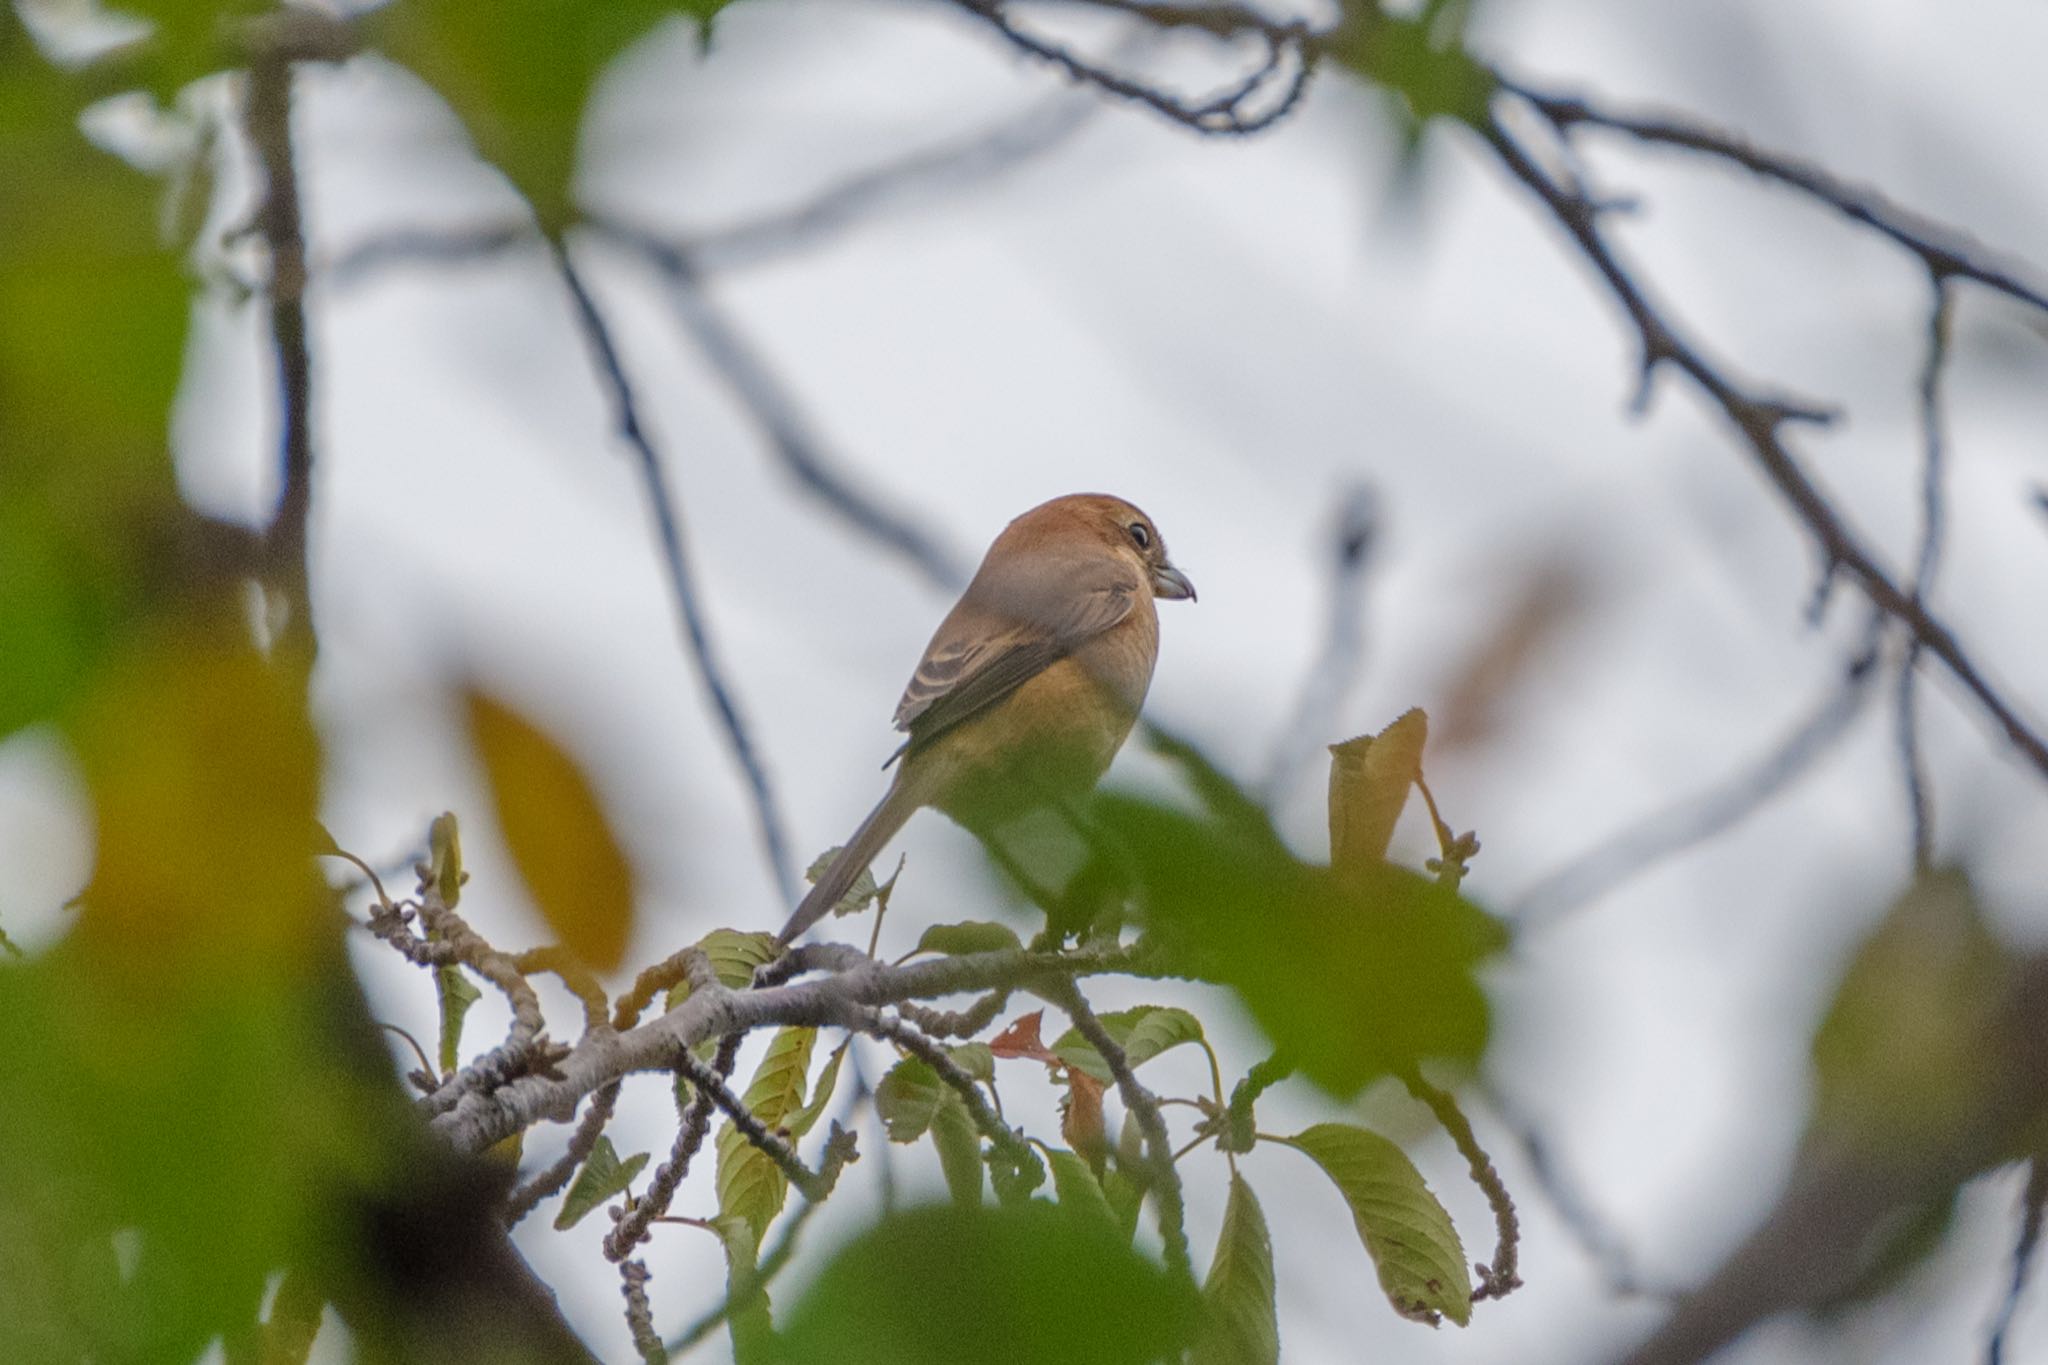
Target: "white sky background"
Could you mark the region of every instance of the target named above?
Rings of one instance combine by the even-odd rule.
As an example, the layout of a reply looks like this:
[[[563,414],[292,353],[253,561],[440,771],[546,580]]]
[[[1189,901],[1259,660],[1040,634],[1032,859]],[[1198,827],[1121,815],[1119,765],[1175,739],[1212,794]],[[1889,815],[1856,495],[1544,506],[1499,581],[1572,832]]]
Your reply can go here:
[[[1150,710],[1248,781],[1260,778],[1324,631],[1328,521],[1341,489],[1372,484],[1383,524],[1366,597],[1364,672],[1330,741],[1443,702],[1458,662],[1496,627],[1535,565],[1564,557],[1588,586],[1575,616],[1520,677],[1489,740],[1431,764],[1446,816],[1484,841],[1468,890],[1497,906],[1617,827],[1750,762],[1838,677],[1862,614],[1846,585],[1817,633],[1804,622],[1816,556],[1736,445],[1670,377],[1646,421],[1629,420],[1632,338],[1553,226],[1467,135],[1433,132],[1419,199],[1391,202],[1393,143],[1375,101],[1332,77],[1278,130],[1239,142],[1200,139],[1121,106],[997,181],[888,208],[803,254],[735,269],[712,284],[852,479],[939,529],[964,560],[1025,506],[1077,488],[1122,493],[1154,515],[1202,601],[1168,606]],[[680,644],[640,490],[558,286],[535,255],[401,269],[312,295],[320,449],[313,541],[331,830],[373,862],[402,858],[444,807],[463,815],[473,918],[501,943],[542,934],[499,847],[445,688],[468,668],[563,737],[597,781],[644,878],[634,962],[650,961],[718,925],[769,929],[782,919],[737,776]],[[1910,846],[1885,697],[1827,763],[1759,817],[1528,940],[1499,971],[1490,1079],[1522,1109],[1656,1280],[1684,1284],[1713,1264],[1775,1196],[1803,1108],[1804,1042],[1838,964],[1905,879]],[[2048,271],[2040,69],[2048,12],[2030,2],[1492,0],[1479,18],[1480,48],[1538,82],[1694,111],[1856,178]],[[717,641],[803,857],[843,838],[880,791],[891,708],[946,599],[799,490],[675,325],[651,272],[594,242],[579,257],[612,317],[670,470]],[[675,228],[710,228],[793,203],[838,177],[1033,108],[1060,85],[939,5],[751,2],[726,15],[708,61],[678,25],[633,52],[603,89],[587,130],[585,202]],[[1913,261],[1823,212],[1727,172],[1589,139],[1601,186],[1645,201],[1622,233],[1643,277],[1718,358],[1849,413],[1797,447],[1895,566],[1913,549],[1924,284]],[[1262,1150],[1246,1163],[1274,1227],[1288,1360],[1565,1361],[1600,1357],[1647,1328],[1655,1312],[1608,1296],[1488,1110],[1478,1122],[1525,1214],[1524,1291],[1435,1334],[1392,1316],[1338,1201],[1305,1160]],[[2048,715],[2048,525],[2027,498],[2047,477],[2048,353],[2017,312],[1965,286],[1950,377],[1951,531],[1936,604],[2021,709]],[[501,219],[517,204],[432,98],[400,71],[368,61],[304,77],[297,127],[316,260],[385,230]],[[2003,926],[2035,942],[2047,934],[2048,793],[1938,676],[1921,690],[1942,852],[1968,858]],[[1732,1351],[1732,1360],[1974,1360],[2003,1285],[2018,1186],[2004,1178],[1971,1190],[1956,1234],[1905,1297],[1829,1340],[1781,1323]],[[207,511],[261,520],[275,492],[254,310],[209,308],[177,430],[184,488]],[[926,814],[899,841],[911,859],[885,943],[907,948],[921,924],[986,913],[990,884],[968,836]],[[520,1240],[606,1357],[630,1354],[598,1215],[563,1237],[546,1205]],[[657,1323],[671,1335],[721,1292],[713,1240],[670,1226],[649,1249]],[[1375,1093],[1358,1113],[1410,1144],[1480,1259],[1492,1229],[1453,1152],[1403,1103]],[[47,749],[23,742],[0,754],[0,849],[49,848]],[[383,1016],[431,1035],[429,984],[366,942],[358,953]],[[816,1253],[871,1208],[879,1156],[873,1135],[807,1242]],[[666,1152],[674,1123],[663,1085],[628,1087],[619,1150]],[[1186,1161],[1197,1263],[1206,1262],[1224,1187],[1219,1157]],[[1284,795],[1285,826],[1304,856],[1323,856],[1320,763]],[[1264,1053],[1218,995],[1198,1004],[1237,1073]],[[2009,1359],[2048,1360],[2048,1315],[2029,1301]],[[1261,1110],[1268,1129],[1333,1113],[1307,1093]],[[890,1154],[909,1189],[937,1185],[923,1148]],[[1200,1068],[1178,1055],[1155,1064],[1163,1087],[1197,1088]],[[710,1207],[708,1151],[675,1211]],[[1119,778],[1156,775],[1130,753]]]

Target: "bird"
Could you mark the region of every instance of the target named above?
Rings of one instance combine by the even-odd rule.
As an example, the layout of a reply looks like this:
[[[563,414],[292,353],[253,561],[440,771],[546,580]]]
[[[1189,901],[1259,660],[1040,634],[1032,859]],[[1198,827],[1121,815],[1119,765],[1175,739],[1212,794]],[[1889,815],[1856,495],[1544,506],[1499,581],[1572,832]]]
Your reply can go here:
[[[1194,584],[1172,563],[1154,522],[1128,500],[1086,492],[1052,499],[1019,515],[995,538],[961,597],[934,633],[899,702],[893,724],[908,737],[883,766],[896,768],[885,795],[827,866],[777,937],[787,945],[832,909],[916,809],[933,806],[987,841],[997,828],[1034,810],[1082,796],[1094,787],[1135,723],[1154,671],[1159,639],[1155,599],[1196,600]]]

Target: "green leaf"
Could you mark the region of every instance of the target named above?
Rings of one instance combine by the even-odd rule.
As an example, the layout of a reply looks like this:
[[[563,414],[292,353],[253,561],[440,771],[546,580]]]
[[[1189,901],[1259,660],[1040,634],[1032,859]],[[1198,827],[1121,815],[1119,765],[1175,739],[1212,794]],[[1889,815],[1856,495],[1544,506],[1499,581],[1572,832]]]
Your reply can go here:
[[[1489,1008],[1475,976],[1482,962],[1506,944],[1504,928],[1472,903],[1416,873],[1391,865],[1348,868],[1343,876],[1294,858],[1260,809],[1191,749],[1167,740],[1164,747],[1209,808],[1206,818],[1127,797],[1107,796],[1096,803],[1095,820],[1127,850],[1147,928],[1176,969],[1231,986],[1276,1047],[1295,1059],[1301,1071],[1335,1096],[1348,1099],[1376,1077],[1430,1058],[1472,1065],[1484,1050],[1489,1028]]]
[[[850,1039],[842,1043],[831,1055],[813,1087],[809,1100],[798,1110],[788,1116],[783,1125],[790,1137],[797,1138],[807,1134],[814,1126],[834,1094],[842,1064],[851,1045]]]
[[[1193,1015],[1178,1007],[1140,1006],[1099,1016],[1105,1028],[1123,1048],[1133,1068],[1178,1045],[1202,1041],[1202,1025]],[[1068,1029],[1050,1048],[1065,1063],[1082,1071],[1106,1086],[1115,1082],[1106,1062],[1077,1029]]]
[[[711,1220],[724,1248],[728,1270],[728,1327],[733,1343],[735,1362],[745,1363],[765,1359],[774,1342],[769,1299],[758,1272],[758,1238],[750,1220],[735,1216],[723,1216]]]
[[[964,1101],[951,1087],[943,1087],[943,1092],[932,1116],[931,1132],[948,1188],[956,1202],[963,1205],[980,1205],[983,1188],[983,1168],[981,1136]]]
[[[954,955],[999,951],[1021,951],[1023,945],[1015,931],[1005,924],[986,921],[967,921],[951,924],[934,925],[926,929],[919,939],[915,952]]]
[[[227,39],[234,26],[266,7],[256,0],[122,0],[112,7],[148,20],[153,28],[145,44],[132,54],[133,65],[153,93],[166,98],[194,79],[235,64],[239,57]]]
[[[787,1180],[779,1167],[728,1120],[720,1128],[716,1142],[717,1157],[716,1180],[719,1214],[745,1219],[751,1227],[756,1245],[786,1200]],[[785,1027],[777,1032],[741,1100],[771,1132],[802,1108],[808,1070],[818,1030],[806,1027]]]
[[[1112,1231],[1075,1218],[1042,1200],[994,1207],[944,1205],[901,1211],[841,1247],[789,1315],[781,1357],[792,1365],[1120,1365],[1174,1357],[1185,1344],[1199,1308],[1160,1269],[1122,1243]]]
[[[889,1070],[875,1088],[874,1103],[891,1141],[904,1144],[915,1142],[929,1130],[936,1110],[947,1088],[928,1064],[917,1058],[904,1058]]]
[[[1051,1149],[1048,1156],[1057,1202],[1060,1207],[1080,1218],[1095,1221],[1106,1227],[1119,1228],[1119,1220],[1104,1191],[1103,1185],[1087,1162],[1074,1152],[1062,1149]]]
[[[979,1042],[970,1042],[949,1047],[948,1052],[952,1060],[971,1077],[981,1082],[991,1082],[994,1078],[994,1056],[988,1044]]]
[[[1127,1244],[1134,1236],[1148,1185],[1143,1173],[1146,1169],[1142,1131],[1134,1119],[1127,1114],[1122,1125],[1113,1161],[1103,1173],[1102,1189]]]
[[[481,991],[469,980],[460,965],[448,964],[436,968],[435,975],[440,1017],[439,1064],[444,1074],[455,1072],[459,1064],[461,1036],[465,1017],[471,1006],[481,999]]]
[[[649,1153],[638,1153],[621,1162],[608,1136],[601,1135],[580,1169],[566,1196],[554,1222],[555,1230],[568,1230],[593,1210],[616,1196],[625,1192],[633,1179],[650,1159]]]
[[[574,220],[571,190],[583,113],[600,74],[610,62],[672,9],[660,0],[612,0],[596,5],[573,0],[501,0],[484,6],[465,0],[406,0],[380,9],[371,19],[380,47],[431,85],[456,110],[481,155],[499,168],[531,205],[542,231],[554,236]]]
[[[1948,1137],[1981,1110],[1989,1085],[1988,1063],[2014,965],[2011,955],[1987,927],[1971,887],[1962,872],[1950,869],[1927,873],[1904,892],[1853,955],[1813,1040],[1814,1094],[1811,1126],[1834,1142],[1849,1142],[1890,1157],[1915,1154]]]
[[[1439,1314],[1462,1326],[1470,1320],[1471,1288],[1463,1247],[1449,1216],[1401,1148],[1378,1134],[1348,1125],[1324,1123],[1282,1141],[1311,1157],[1337,1186],[1351,1210],[1358,1233],[1377,1267],[1381,1288],[1401,1315],[1429,1321]]]
[[[859,913],[876,899],[881,892],[870,868],[862,867],[850,887],[832,907],[829,913],[837,918]],[[834,846],[820,855],[806,871],[806,880],[813,884],[820,880],[843,850],[841,846]]]
[[[1207,1312],[1203,1330],[1192,1356],[1192,1365],[1277,1365],[1279,1354],[1275,1269],[1267,1224],[1255,1194],[1242,1176],[1234,1173],[1215,1253],[1202,1292]]]

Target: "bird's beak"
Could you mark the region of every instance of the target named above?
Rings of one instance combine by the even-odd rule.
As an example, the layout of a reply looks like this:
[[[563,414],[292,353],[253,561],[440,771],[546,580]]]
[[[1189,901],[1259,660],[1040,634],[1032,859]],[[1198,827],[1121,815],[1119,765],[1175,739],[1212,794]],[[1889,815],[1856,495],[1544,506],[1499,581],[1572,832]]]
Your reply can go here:
[[[1152,571],[1151,580],[1155,596],[1162,599],[1177,600],[1197,600],[1196,590],[1190,580],[1179,570],[1169,564],[1162,564]]]

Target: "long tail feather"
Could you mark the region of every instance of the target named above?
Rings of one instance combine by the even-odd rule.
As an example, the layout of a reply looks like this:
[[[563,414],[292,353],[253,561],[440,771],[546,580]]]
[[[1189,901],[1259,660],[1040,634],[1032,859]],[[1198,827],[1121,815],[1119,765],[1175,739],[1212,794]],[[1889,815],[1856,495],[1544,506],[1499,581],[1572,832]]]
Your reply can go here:
[[[898,769],[898,777],[880,803],[870,813],[805,897],[777,938],[783,944],[791,942],[830,911],[852,887],[857,878],[922,803],[916,793],[907,788]]]

